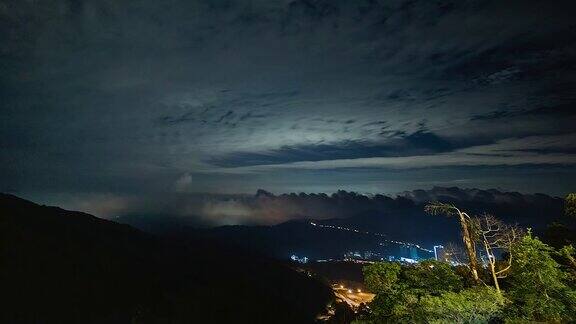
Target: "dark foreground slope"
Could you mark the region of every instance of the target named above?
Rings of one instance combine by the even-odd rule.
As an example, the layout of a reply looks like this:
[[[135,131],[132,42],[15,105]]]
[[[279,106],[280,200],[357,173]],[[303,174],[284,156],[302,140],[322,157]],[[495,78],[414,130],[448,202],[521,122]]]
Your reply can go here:
[[[332,298],[332,292],[320,283],[279,264],[219,247],[208,241],[188,240],[184,243],[164,240],[141,232],[129,226],[103,220],[86,214],[37,205],[10,195],[0,195],[0,298],[3,302],[0,311],[0,323],[63,323],[67,322],[86,323],[189,323],[193,322],[224,323],[248,322],[253,323],[310,323]]]

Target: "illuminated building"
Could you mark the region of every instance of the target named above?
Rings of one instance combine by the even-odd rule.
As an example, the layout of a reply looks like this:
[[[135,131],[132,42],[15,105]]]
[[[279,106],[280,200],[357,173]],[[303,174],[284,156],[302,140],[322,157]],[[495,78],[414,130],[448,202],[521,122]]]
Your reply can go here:
[[[308,258],[306,257],[301,257],[301,258],[295,255],[291,255],[290,259],[296,262],[302,263],[304,264],[308,262]]]
[[[447,258],[445,250],[443,246],[441,245],[435,245],[434,248],[434,255],[436,260],[439,261],[447,261]]]

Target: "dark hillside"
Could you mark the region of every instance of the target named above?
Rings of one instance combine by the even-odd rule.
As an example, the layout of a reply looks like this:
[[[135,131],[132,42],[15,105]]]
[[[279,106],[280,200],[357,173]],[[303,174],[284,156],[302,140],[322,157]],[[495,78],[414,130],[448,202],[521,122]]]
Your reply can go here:
[[[268,259],[263,259],[219,247],[210,241],[190,239],[185,243],[161,239],[139,231],[131,227],[104,220],[82,213],[42,206],[8,195],[0,195],[0,281],[3,304],[0,316],[1,323],[61,323],[65,322],[88,323],[136,323],[244,322],[259,323],[282,322],[311,322],[332,298],[330,289],[300,273]]]

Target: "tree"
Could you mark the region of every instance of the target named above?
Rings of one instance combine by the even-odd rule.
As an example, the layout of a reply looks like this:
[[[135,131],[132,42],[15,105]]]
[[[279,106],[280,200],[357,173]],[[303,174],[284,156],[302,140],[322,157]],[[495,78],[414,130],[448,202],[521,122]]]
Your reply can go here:
[[[491,287],[485,287],[478,286],[457,292],[448,292],[444,293],[440,296],[427,296],[422,299],[419,306],[421,308],[420,312],[428,323],[488,323],[492,319],[498,316],[504,307],[504,299],[501,294]]]
[[[405,288],[410,290],[419,297],[426,295],[435,295],[437,296],[445,292],[454,291],[458,291],[463,288],[462,279],[455,273],[453,269],[448,263],[431,260],[425,260],[414,266],[405,266],[400,274],[400,285],[405,285]]]
[[[572,218],[576,218],[576,193],[571,193],[566,196],[565,201],[565,215],[568,217]]]
[[[512,263],[512,270],[507,281],[509,285],[507,295],[513,303],[508,313],[510,317],[533,321],[567,321],[576,320],[576,292],[567,285],[567,273],[563,272],[560,266],[552,257],[553,249],[528,233],[519,242],[513,246],[512,252],[514,256]]]
[[[394,288],[401,270],[400,264],[393,262],[380,262],[369,265],[363,268],[363,272],[365,285],[368,290],[376,294],[390,292]]]
[[[574,275],[574,276],[576,280],[576,249],[571,245],[567,245],[569,246],[564,246],[559,252],[560,256],[565,260],[567,265],[570,269]]]
[[[417,301],[416,296],[405,290],[406,286],[400,283],[399,278],[402,268],[400,264],[395,262],[379,262],[367,266],[363,268],[364,280],[367,289],[376,294],[370,305],[372,311],[369,319],[377,322],[383,320],[392,320],[399,321],[410,314],[410,306]]]
[[[433,202],[425,206],[425,211],[433,215],[437,215],[442,214],[448,216],[457,216],[460,223],[462,239],[467,252],[468,260],[471,273],[474,281],[477,283],[479,282],[478,267],[474,234],[471,222],[471,218],[467,213],[462,211],[455,206],[451,204],[437,202]]]
[[[372,264],[364,268],[366,285],[371,287],[372,291],[378,291],[370,305],[371,313],[358,322],[375,323],[472,323],[487,322],[498,315],[504,304],[504,299],[494,288],[477,286],[469,289],[463,289],[462,280],[448,263],[431,260],[427,260],[418,264],[412,265],[402,265],[388,262]]]
[[[517,227],[506,224],[495,217],[486,213],[484,216],[474,218],[472,223],[475,231],[477,240],[483,248],[486,255],[489,270],[495,287],[498,294],[501,294],[501,291],[498,279],[505,278],[510,270],[513,258],[512,247],[520,237],[521,230]],[[504,265],[500,267],[497,261],[497,253],[507,252],[508,256]]]
[[[432,260],[427,260],[418,264],[402,266],[398,263],[388,262],[377,263],[364,267],[365,283],[367,288],[377,294],[370,305],[372,313],[369,319],[377,323],[386,322],[406,323],[421,322],[425,318],[418,307],[420,300],[426,296],[438,296],[447,292],[456,292],[462,289],[461,278],[455,274],[449,264]]]
[[[569,193],[564,200],[564,218],[560,219],[549,224],[541,237],[543,241],[557,249],[561,249],[562,247],[571,245],[576,246],[576,193]]]

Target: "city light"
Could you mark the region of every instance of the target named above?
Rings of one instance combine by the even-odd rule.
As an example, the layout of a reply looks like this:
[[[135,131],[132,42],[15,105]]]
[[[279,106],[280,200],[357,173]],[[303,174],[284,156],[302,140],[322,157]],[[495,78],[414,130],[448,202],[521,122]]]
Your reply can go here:
[[[358,233],[383,237],[387,236],[387,235],[380,233],[364,231],[360,231],[358,230],[340,226],[326,225],[318,224],[314,222],[310,222],[310,225],[317,227],[323,228],[327,228]],[[386,239],[381,239],[386,242],[398,244],[416,248],[423,251],[430,253],[434,253],[434,251],[429,249],[424,248],[417,244],[406,242],[392,240]]]
[[[305,264],[306,263],[308,262],[308,258],[306,257],[299,257],[296,255],[291,255],[290,259],[293,261]]]

